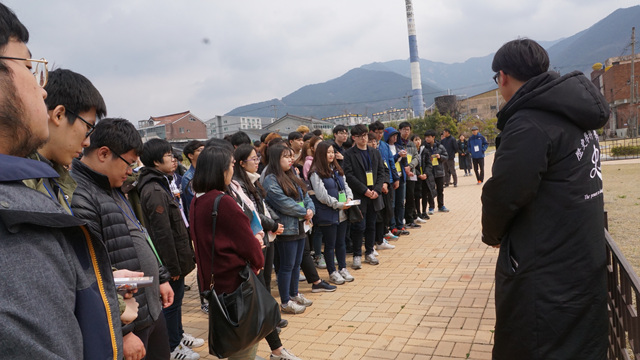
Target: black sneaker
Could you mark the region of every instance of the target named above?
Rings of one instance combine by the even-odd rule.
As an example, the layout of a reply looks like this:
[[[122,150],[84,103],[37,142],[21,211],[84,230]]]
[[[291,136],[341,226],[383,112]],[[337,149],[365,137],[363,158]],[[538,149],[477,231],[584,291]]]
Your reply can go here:
[[[407,225],[406,226],[406,227],[411,228],[421,228],[421,225],[419,225],[415,223],[411,223]]]
[[[284,328],[288,326],[288,320],[285,319],[281,319],[281,320],[277,325],[278,328]]]
[[[329,284],[323,280],[321,280],[320,283],[316,284],[312,284],[312,293],[321,292],[331,292],[335,291],[338,287]]]

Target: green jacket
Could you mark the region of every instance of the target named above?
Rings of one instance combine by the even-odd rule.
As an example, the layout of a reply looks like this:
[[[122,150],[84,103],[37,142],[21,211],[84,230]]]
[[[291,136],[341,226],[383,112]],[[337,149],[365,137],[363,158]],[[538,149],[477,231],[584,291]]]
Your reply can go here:
[[[67,213],[72,214],[70,207],[73,194],[77,186],[76,182],[71,176],[68,169],[61,165],[53,163],[38,153],[34,153],[28,157],[28,158],[45,163],[52,167],[59,175],[58,179],[48,178],[44,179],[40,178],[23,180],[23,183],[28,187],[53,198],[62,206]]]

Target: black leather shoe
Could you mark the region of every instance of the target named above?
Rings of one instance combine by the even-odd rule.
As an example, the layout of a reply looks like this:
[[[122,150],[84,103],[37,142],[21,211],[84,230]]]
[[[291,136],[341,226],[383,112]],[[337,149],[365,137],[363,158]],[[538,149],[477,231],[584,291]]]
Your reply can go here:
[[[281,319],[281,320],[277,325],[278,328],[284,328],[288,326],[288,320],[285,319]]]

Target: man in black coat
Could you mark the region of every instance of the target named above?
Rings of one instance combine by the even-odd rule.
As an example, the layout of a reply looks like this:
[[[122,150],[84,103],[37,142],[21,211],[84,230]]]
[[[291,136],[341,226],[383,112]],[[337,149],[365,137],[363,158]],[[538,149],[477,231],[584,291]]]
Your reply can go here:
[[[455,168],[455,154],[459,151],[458,147],[457,142],[451,135],[450,131],[448,128],[443,131],[444,138],[441,140],[441,144],[445,147],[448,155],[448,159],[443,163],[445,172],[444,186],[446,187],[450,186],[451,178],[453,175],[453,183],[454,187],[457,187],[457,181],[458,183],[457,174]]]
[[[540,45],[528,39],[520,39],[506,43],[495,55],[492,66],[500,92],[507,102],[498,114],[497,128],[502,131],[496,142],[497,148],[491,176],[483,188],[482,230],[483,242],[500,249],[496,267],[496,321],[493,359],[606,359],[608,338],[605,241],[603,218],[603,191],[598,136],[595,130],[602,127],[609,118],[609,107],[597,88],[578,71],[562,76],[554,72],[548,72],[549,61],[547,53]]]
[[[150,358],[169,358],[168,335],[161,307],[168,307],[173,301],[173,291],[168,283],[169,274],[160,264],[153,249],[147,239],[146,231],[136,217],[120,188],[133,169],[129,165],[134,163],[142,149],[142,142],[139,134],[133,125],[125,119],[104,119],[97,124],[91,138],[91,144],[86,149],[82,160],[74,159],[71,174],[78,184],[71,205],[74,215],[86,221],[92,238],[100,241],[107,250],[111,266],[117,269],[127,269],[144,272],[144,276],[153,276],[153,286],[138,289],[134,297],[138,305],[138,317],[131,323],[122,325],[125,358],[140,358],[146,356]]]
[[[351,236],[353,243],[353,261],[352,268],[361,269],[362,253],[362,239],[365,238],[365,257],[364,261],[372,265],[379,265],[379,260],[373,255],[377,212],[384,208],[384,204],[380,195],[386,178],[381,156],[377,150],[367,145],[368,139],[368,130],[366,126],[359,124],[351,129],[352,137],[356,145],[345,151],[344,160],[344,171],[347,182],[353,193],[355,199],[361,200],[359,207],[363,216],[363,220],[357,223],[353,223],[351,227]]]

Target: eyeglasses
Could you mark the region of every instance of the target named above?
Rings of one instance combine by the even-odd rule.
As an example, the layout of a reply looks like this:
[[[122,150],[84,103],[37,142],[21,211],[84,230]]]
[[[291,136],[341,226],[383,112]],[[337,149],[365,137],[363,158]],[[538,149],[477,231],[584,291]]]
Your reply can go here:
[[[37,81],[38,85],[44,88],[48,81],[48,66],[47,68],[48,61],[43,58],[39,59],[33,59],[10,57],[0,56],[0,59],[17,60],[25,61],[30,62],[35,62],[36,64],[35,70],[29,67]]]
[[[70,110],[66,109],[65,110],[65,111],[75,116],[87,125],[88,129],[88,130],[85,135],[85,138],[89,137],[93,132],[95,130],[95,126],[84,119],[79,115]]]
[[[260,160],[257,156],[256,157],[248,158],[247,161],[259,162]]]
[[[500,72],[497,72],[493,77],[494,82],[497,84],[498,84],[498,78],[500,74]]]
[[[137,161],[130,163],[119,154],[112,150],[111,150],[113,154],[114,154],[118,157],[124,162],[128,165],[128,167],[132,168],[133,170],[136,167],[137,163]]]

